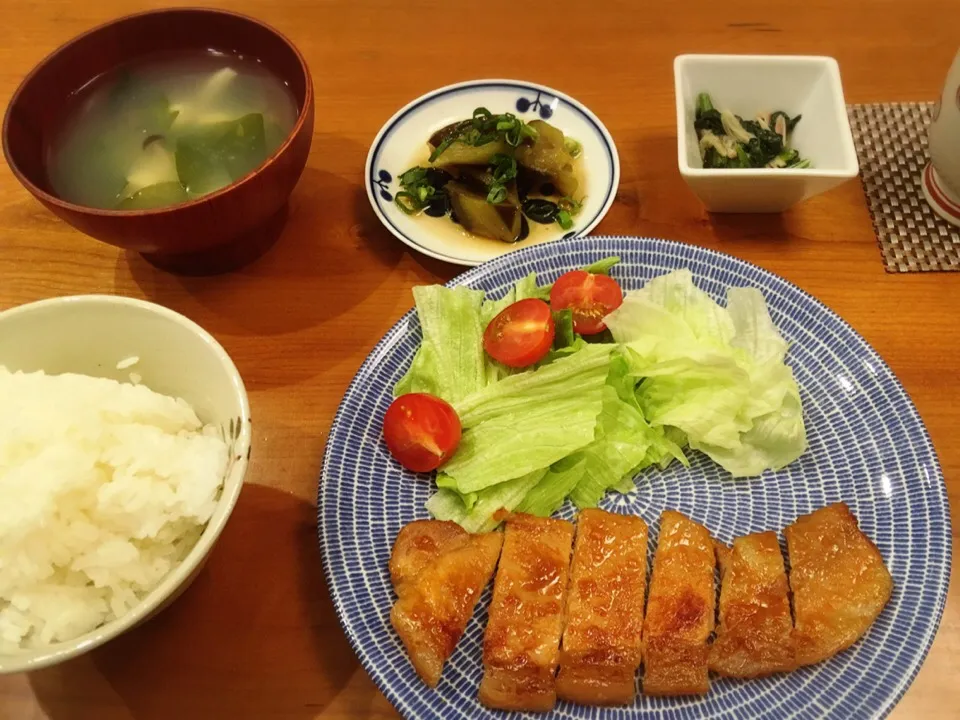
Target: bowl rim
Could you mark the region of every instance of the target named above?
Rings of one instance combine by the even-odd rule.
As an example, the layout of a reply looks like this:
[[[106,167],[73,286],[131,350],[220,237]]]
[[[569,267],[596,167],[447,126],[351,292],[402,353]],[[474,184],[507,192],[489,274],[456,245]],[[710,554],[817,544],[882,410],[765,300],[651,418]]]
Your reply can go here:
[[[300,133],[312,110],[314,103],[314,93],[312,77],[305,58],[295,44],[285,35],[271,25],[249,15],[224,9],[190,6],[161,8],[128,14],[97,25],[63,42],[40,60],[21,81],[11,97],[4,114],[1,134],[4,158],[17,180],[32,194],[44,202],[69,212],[100,217],[155,217],[184,208],[197,206],[214,200],[253,180],[277,160],[287,149]],[[294,54],[298,61],[305,83],[304,101],[293,127],[279,147],[258,166],[240,178],[217,190],[194,199],[163,207],[137,210],[116,210],[97,208],[67,201],[41,188],[31,181],[12,158],[9,143],[8,127],[13,109],[18,102],[22,93],[38,72],[66,48],[109,27],[143,17],[175,13],[184,14],[203,14],[233,17],[259,26],[280,39]]]
[[[821,55],[720,53],[716,54],[687,53],[675,56],[673,65],[674,73],[675,104],[677,124],[677,161],[681,175],[690,177],[715,178],[767,179],[782,178],[828,178],[849,179],[859,175],[859,162],[848,117],[838,61],[832,56]],[[696,61],[723,64],[738,64],[744,62],[758,64],[786,62],[796,64],[818,65],[824,67],[829,76],[830,90],[838,104],[838,113],[835,119],[845,151],[844,166],[838,169],[807,168],[795,169],[779,168],[727,169],[705,168],[693,166],[688,162],[685,141],[690,131],[687,126],[682,91],[682,82],[687,64]]]
[[[8,318],[65,305],[87,305],[92,308],[106,304],[122,305],[164,317],[184,327],[200,337],[219,359],[233,386],[244,420],[235,447],[241,460],[236,461],[240,468],[235,486],[228,488],[226,478],[217,506],[226,510],[219,519],[211,518],[199,539],[180,564],[162,578],[159,584],[125,614],[71,640],[10,654],[0,654],[0,675],[38,670],[76,657],[104,644],[135,626],[150,616],[181,588],[185,580],[203,565],[231,516],[243,487],[252,439],[249,398],[242,377],[226,350],[211,334],[194,321],[179,313],[156,303],[129,297],[101,294],[87,294],[55,297],[27,303],[0,311],[0,323]]]

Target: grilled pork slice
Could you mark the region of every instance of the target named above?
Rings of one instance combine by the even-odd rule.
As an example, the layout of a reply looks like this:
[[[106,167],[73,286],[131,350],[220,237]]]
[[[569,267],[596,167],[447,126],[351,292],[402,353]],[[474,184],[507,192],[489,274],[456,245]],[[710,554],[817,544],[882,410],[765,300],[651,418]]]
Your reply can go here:
[[[462,545],[470,534],[454,522],[430,520],[421,520],[409,523],[401,529],[395,541],[389,565],[391,579],[397,594],[401,595],[405,585],[409,582],[415,580],[426,567],[431,564],[444,552],[452,546]]]
[[[542,711],[553,709],[556,701],[555,674],[557,667],[574,527],[570,522],[547,518],[540,518],[518,513],[510,516],[506,523],[503,551],[496,577],[484,642],[483,658],[485,670],[479,691],[479,699],[486,706],[496,709]]]
[[[785,530],[790,563],[790,583],[794,600],[796,657],[798,665],[808,665],[824,660],[849,647],[861,637],[878,616],[891,596],[892,579],[876,546],[860,531],[856,519],[844,503],[836,503],[799,518]]]
[[[503,542],[502,532],[472,536],[454,523],[429,520],[410,523],[401,530],[395,543],[390,562],[391,577],[398,596],[391,613],[391,622],[404,644],[416,670],[427,685],[436,687],[445,662],[452,653],[463,633],[483,589],[489,582],[494,572]]]
[[[719,619],[716,638],[710,651],[710,669],[721,675],[744,678],[757,677],[794,669],[793,624],[788,593],[788,583],[777,535],[769,531],[736,538],[731,549],[719,544],[716,549],[721,571],[721,585]]]
[[[681,695],[704,694],[709,691],[708,661],[709,649],[707,641],[714,628],[715,598],[714,572],[715,566],[714,547],[708,529],[677,512],[668,510],[661,515],[659,540],[655,555],[643,633],[644,676],[643,693],[649,695]]]
[[[630,704],[635,698],[635,676],[642,657],[641,647],[646,581],[647,525],[641,518],[589,509],[581,512],[578,519],[567,608],[567,622],[561,646],[557,693],[561,699],[588,705]]]

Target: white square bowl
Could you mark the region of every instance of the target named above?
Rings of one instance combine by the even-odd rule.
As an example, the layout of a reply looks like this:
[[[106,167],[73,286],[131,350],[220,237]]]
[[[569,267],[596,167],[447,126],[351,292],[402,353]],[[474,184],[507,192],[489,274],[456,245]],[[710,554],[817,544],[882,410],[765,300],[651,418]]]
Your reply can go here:
[[[779,212],[802,200],[824,192],[858,175],[859,166],[847,115],[838,64],[834,58],[812,56],[731,55],[686,54],[676,57],[674,64],[678,143],[678,162],[681,175],[710,212]],[[790,138],[790,144],[813,165],[807,169],[705,169],[702,165],[694,123],[696,96],[701,92],[709,93],[715,106],[752,119],[758,112],[782,110],[792,116],[803,115]]]

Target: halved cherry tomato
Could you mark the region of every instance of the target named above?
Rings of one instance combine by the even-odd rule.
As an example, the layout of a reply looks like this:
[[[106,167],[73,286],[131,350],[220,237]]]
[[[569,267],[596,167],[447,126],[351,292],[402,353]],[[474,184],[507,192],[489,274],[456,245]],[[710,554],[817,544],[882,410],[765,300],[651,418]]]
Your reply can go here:
[[[532,297],[512,304],[499,313],[489,324],[484,332],[483,343],[485,351],[496,360],[510,367],[521,368],[534,364],[543,358],[552,346],[555,333],[555,327],[550,307],[543,301]]]
[[[616,281],[606,275],[590,273],[583,270],[574,270],[561,275],[552,287],[550,295],[550,304],[553,311],[571,309],[574,331],[582,335],[591,335],[599,333],[606,329],[603,318],[622,304],[623,298],[622,290]]]
[[[442,399],[429,394],[412,393],[399,396],[390,406],[384,416],[383,427],[384,438],[391,453],[403,466],[416,472],[429,472],[444,464],[455,453],[461,438],[461,424],[454,408]]]

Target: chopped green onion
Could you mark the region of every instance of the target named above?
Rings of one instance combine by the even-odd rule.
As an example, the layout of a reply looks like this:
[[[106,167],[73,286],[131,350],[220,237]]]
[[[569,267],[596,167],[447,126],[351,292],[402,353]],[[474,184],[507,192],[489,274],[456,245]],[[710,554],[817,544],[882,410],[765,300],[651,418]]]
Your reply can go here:
[[[434,149],[429,158],[429,162],[433,163],[436,159],[452,145],[457,139],[454,135],[446,138]]]
[[[406,191],[398,191],[395,196],[395,203],[401,211],[408,215],[412,215],[418,212],[422,209],[422,205],[415,195]]]
[[[432,185],[430,172],[437,172],[416,166],[402,173],[398,178],[402,189],[396,195],[394,201],[403,212],[410,215],[418,213],[428,205],[437,193],[437,189]]]
[[[514,157],[500,153],[498,153],[491,158],[490,163],[494,183],[499,184],[505,184],[516,177],[518,171],[516,161]]]
[[[561,210],[567,211],[572,216],[577,215],[582,209],[582,201],[578,202],[573,197],[565,196],[558,201],[557,203]]]
[[[574,159],[578,158],[582,153],[582,145],[577,141],[571,138],[565,138],[564,142],[567,153]]]
[[[486,199],[489,204],[498,204],[504,201],[507,196],[507,188],[501,184],[493,184],[489,187],[489,191]]]
[[[426,178],[426,169],[416,166],[409,169],[400,175],[399,182],[403,186],[417,183]]]
[[[556,221],[564,230],[568,230],[572,227],[573,223],[570,213],[566,210],[560,209],[556,215]]]
[[[523,123],[520,131],[522,139],[530,139],[535,143],[539,137],[539,131],[534,127],[528,124]]]

